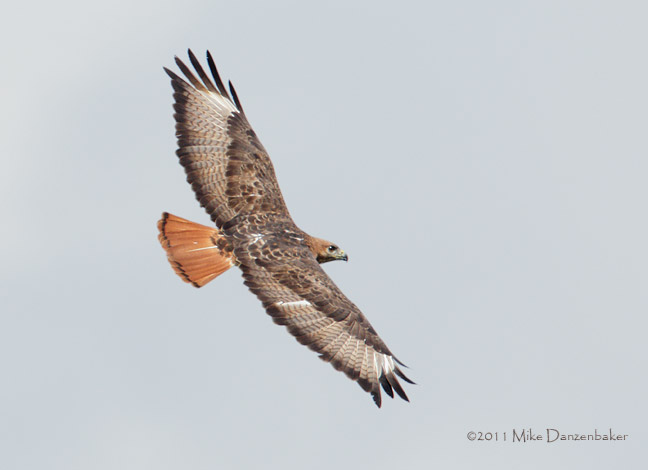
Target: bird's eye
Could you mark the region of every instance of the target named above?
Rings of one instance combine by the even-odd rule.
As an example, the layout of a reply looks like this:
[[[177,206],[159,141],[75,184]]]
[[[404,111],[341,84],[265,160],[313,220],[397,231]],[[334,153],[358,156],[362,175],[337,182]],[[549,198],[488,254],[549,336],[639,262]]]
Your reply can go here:
[[[337,247],[333,245],[331,245],[328,247],[328,251],[331,252],[333,252],[337,250]]]

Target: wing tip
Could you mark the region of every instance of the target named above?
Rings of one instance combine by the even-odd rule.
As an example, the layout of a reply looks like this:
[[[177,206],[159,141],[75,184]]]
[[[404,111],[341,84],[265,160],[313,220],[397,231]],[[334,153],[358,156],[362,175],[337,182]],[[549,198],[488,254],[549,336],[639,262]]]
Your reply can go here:
[[[225,97],[231,101],[231,99],[223,83],[214,61],[212,56],[209,50],[207,50],[206,53],[207,62],[220,94]]]
[[[382,402],[380,390],[379,388],[378,391],[374,391],[370,392],[372,396],[374,402],[379,409],[381,408]]]
[[[410,379],[404,374],[400,368],[396,367],[394,369],[395,374],[408,383],[414,385],[416,385],[416,383]]]
[[[179,77],[178,76],[178,75],[168,68],[167,67],[163,67],[164,72],[173,80],[177,80],[181,78]]]
[[[388,395],[392,398],[394,398],[393,388],[390,382],[387,378],[387,376],[383,373],[381,375],[379,380],[382,387],[385,392]]]
[[[174,56],[175,63],[192,85],[199,91],[206,92],[216,93],[231,102],[241,114],[245,115],[243,108],[234,88],[231,81],[228,82],[229,89],[224,85],[211,54],[209,50],[206,51],[207,62],[213,78],[213,82],[205,72],[196,56],[189,47],[187,52],[190,62],[200,79],[196,78],[191,70],[178,56]],[[167,68],[163,67],[164,71],[175,81],[177,80],[184,81],[176,74]]]
[[[243,114],[244,114],[244,112],[240,101],[238,97],[235,89],[231,81],[228,82],[228,83],[231,94],[233,98],[234,102],[237,107],[238,110]]]
[[[378,408],[381,408],[382,402],[381,387],[390,398],[394,399],[396,394],[405,401],[409,403],[410,400],[397,378],[391,371],[385,375],[384,371],[379,378],[375,382],[374,379],[358,379],[356,381],[360,387],[371,395],[374,402]]]

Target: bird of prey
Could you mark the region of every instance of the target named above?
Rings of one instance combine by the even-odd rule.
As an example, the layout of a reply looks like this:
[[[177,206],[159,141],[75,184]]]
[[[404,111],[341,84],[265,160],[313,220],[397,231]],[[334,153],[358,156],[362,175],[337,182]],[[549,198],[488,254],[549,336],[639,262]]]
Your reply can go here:
[[[334,243],[308,235],[293,222],[282,196],[270,158],[249,123],[231,82],[228,89],[224,86],[211,55],[207,51],[207,61],[212,77],[207,74],[190,49],[189,58],[197,76],[176,56],[175,61],[187,80],[165,67],[174,91],[176,130],[178,148],[176,153],[199,202],[211,217],[216,227],[208,227],[165,213],[158,223],[159,239],[175,272],[184,280],[197,287],[201,287],[234,265],[242,270],[245,284],[259,299],[275,323],[285,326],[297,341],[318,353],[320,358],[345,374],[371,395],[377,406],[381,407],[381,387],[392,399],[395,391],[402,399],[409,401],[398,379],[413,383],[398,366],[405,366],[394,356],[363,314],[341,291],[319,265],[332,260],[348,260],[347,255]]]

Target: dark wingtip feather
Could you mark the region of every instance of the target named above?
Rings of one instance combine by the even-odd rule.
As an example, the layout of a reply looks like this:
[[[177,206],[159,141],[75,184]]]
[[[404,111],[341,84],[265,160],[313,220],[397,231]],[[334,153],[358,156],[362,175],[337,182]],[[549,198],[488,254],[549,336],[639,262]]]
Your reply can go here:
[[[221,95],[229,99],[231,99],[221,79],[217,69],[214,61],[209,50],[206,53],[208,65]]]
[[[208,91],[202,83],[201,81],[196,78],[188,67],[176,56],[175,58],[175,62],[182,72],[197,90],[204,91]]]
[[[415,385],[416,383],[407,377],[400,369],[401,368],[396,367],[394,370],[397,375],[408,383]]]
[[[407,396],[405,392],[402,388],[398,380],[394,375],[390,373],[386,378],[391,386],[402,399],[408,402],[409,402],[409,398]]]
[[[171,84],[173,88],[176,92],[180,92],[187,89],[187,88],[191,88],[191,85],[188,83],[181,77],[169,69],[163,66],[163,69],[167,75],[171,78]],[[176,102],[174,105],[174,109],[178,110],[178,98],[176,98]]]
[[[394,397],[392,386],[384,373],[380,376],[380,382],[385,392],[392,398]]]
[[[231,92],[231,94],[237,107],[239,111],[243,112],[243,109],[235,90],[231,81],[229,81],[229,88]]]
[[[400,365],[406,368],[410,368],[407,365],[402,362],[397,358],[394,356],[392,356],[395,361]]]
[[[214,85],[207,74],[205,72],[202,66],[192,51],[188,48],[188,53],[191,63],[198,74],[200,78],[209,91],[216,93],[220,93]]]
[[[375,403],[378,408],[381,408],[381,396],[380,389],[377,390],[379,391],[375,391],[371,392],[371,394]]]
[[[176,80],[180,78],[172,71],[166,67],[163,67],[163,69],[168,76],[173,80]]]

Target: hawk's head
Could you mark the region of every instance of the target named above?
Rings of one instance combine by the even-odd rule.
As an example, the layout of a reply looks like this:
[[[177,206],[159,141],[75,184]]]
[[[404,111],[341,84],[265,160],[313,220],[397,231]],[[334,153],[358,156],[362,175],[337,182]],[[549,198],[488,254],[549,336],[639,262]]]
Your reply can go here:
[[[320,264],[336,260],[341,260],[348,261],[348,257],[346,253],[336,245],[326,240],[311,237],[308,241],[308,244],[316,258],[316,259]]]

